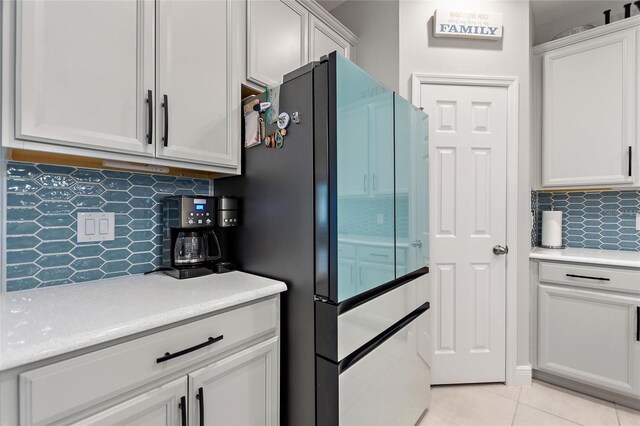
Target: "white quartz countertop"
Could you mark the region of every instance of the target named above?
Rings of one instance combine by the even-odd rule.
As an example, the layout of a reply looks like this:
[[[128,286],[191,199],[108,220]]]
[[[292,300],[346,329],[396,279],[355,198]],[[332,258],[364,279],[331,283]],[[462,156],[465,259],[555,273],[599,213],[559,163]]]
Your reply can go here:
[[[538,260],[561,261],[580,263],[584,263],[607,266],[612,266],[636,268],[640,268],[640,252],[630,251],[605,250],[582,248],[548,249],[535,247],[530,254],[530,259]]]
[[[338,234],[338,240],[340,243],[357,244],[370,245],[394,247],[394,241],[392,237],[385,237],[367,236],[355,234]],[[409,243],[407,239],[399,238],[395,244],[399,247],[408,247]]]
[[[5,293],[0,295],[0,371],[6,370],[51,357],[135,334],[279,293],[286,290],[286,285],[281,282],[236,271],[229,273],[179,280],[161,273],[124,277],[79,284],[72,284],[40,289]]]

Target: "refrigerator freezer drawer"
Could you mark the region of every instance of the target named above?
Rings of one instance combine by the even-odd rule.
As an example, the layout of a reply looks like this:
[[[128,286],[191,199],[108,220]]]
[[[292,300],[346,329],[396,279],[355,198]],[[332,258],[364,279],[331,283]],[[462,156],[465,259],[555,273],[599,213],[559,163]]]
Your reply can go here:
[[[428,313],[422,306],[340,363],[334,363],[318,356],[316,360],[318,385],[317,390],[317,424],[338,424],[342,426],[370,425],[384,425],[411,426],[415,425],[430,405],[430,366],[418,349],[418,338],[421,328],[425,326]]]
[[[428,278],[426,274],[422,276],[338,316],[337,320],[338,332],[338,355],[337,360],[341,360],[348,355],[390,327],[427,301],[427,293],[420,288],[428,286]]]

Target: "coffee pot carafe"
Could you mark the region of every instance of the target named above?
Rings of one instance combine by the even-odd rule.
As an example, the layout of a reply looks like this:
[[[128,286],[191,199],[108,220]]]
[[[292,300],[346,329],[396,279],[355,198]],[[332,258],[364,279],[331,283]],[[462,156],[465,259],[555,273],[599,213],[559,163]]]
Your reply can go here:
[[[171,196],[165,198],[163,202],[163,260],[162,269],[168,274],[177,278],[188,278],[211,274],[218,271],[217,265],[222,257],[221,247],[215,230],[217,226],[216,215],[216,199],[212,197],[184,196]]]

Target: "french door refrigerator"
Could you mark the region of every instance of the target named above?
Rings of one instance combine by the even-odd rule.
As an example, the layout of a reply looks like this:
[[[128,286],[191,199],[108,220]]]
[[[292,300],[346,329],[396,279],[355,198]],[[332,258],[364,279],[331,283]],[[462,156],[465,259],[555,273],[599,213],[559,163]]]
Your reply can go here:
[[[215,195],[237,196],[241,201],[240,225],[228,250],[241,270],[285,281],[289,289],[282,296],[281,347],[281,423],[292,425],[414,425],[430,405],[428,309],[428,116],[387,88],[335,51],[320,61],[301,68],[285,76],[278,95],[279,110],[295,118],[287,128],[281,149],[263,145],[243,150],[243,176],[220,179],[215,182]],[[267,135],[278,130],[275,124],[267,126]]]

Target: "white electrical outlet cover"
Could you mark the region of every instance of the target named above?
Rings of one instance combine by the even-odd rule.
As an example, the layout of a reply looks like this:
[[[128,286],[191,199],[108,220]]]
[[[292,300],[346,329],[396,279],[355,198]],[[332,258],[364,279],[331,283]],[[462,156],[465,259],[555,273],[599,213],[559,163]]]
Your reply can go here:
[[[79,212],[77,215],[77,242],[111,241],[115,239],[115,213],[91,212]]]

